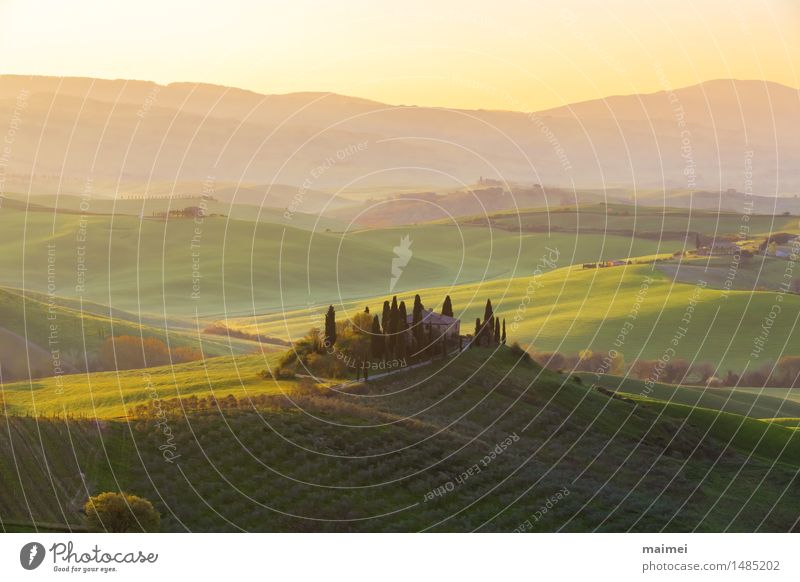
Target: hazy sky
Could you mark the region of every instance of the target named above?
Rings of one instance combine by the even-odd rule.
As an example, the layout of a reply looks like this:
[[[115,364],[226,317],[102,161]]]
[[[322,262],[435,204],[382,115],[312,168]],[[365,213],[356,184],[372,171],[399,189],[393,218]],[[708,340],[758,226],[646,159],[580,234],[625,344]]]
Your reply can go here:
[[[675,88],[714,78],[729,77],[772,80],[798,88],[800,52],[800,0],[406,0],[272,1],[82,0],[60,1],[0,0],[0,73],[134,78],[161,82],[200,81],[248,88],[259,92],[330,91],[393,103],[532,110],[609,95],[660,90],[666,82]]]

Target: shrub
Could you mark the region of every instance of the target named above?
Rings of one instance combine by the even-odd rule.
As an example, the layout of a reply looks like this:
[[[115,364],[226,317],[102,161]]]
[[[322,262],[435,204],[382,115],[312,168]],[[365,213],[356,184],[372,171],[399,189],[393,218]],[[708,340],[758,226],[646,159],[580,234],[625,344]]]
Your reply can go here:
[[[160,525],[160,515],[149,501],[137,496],[125,493],[106,492],[89,498],[84,506],[87,527],[90,531],[119,533],[130,532],[157,532]]]
[[[105,370],[125,370],[166,365],[170,363],[179,363],[198,360],[203,358],[202,352],[194,348],[179,346],[170,351],[169,347],[162,341],[156,338],[144,338],[136,336],[124,335],[124,336],[107,337],[100,349],[99,358],[100,367]]]
[[[518,342],[514,342],[509,349],[513,355],[528,362],[533,361],[530,354],[523,348],[522,348]]]

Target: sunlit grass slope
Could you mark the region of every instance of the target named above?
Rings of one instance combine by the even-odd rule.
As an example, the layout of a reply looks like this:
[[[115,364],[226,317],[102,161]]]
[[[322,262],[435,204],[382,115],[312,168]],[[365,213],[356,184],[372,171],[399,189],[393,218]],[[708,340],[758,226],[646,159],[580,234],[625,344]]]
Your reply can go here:
[[[799,515],[793,496],[787,493],[799,466],[795,455],[785,453],[798,431],[776,426],[767,434],[753,429],[754,420],[732,414],[717,422],[718,411],[694,412],[660,402],[613,398],[518,358],[510,349],[470,351],[457,358],[370,382],[345,392],[304,391],[292,402],[276,395],[275,405],[262,408],[216,409],[167,417],[174,450],[179,456],[174,463],[165,462],[161,451],[166,438],[155,418],[103,423],[42,421],[11,419],[14,432],[38,448],[37,429],[44,439],[82,439],[79,454],[91,493],[108,487],[111,476],[118,487],[150,498],[161,512],[163,528],[172,531],[511,531],[529,521],[537,531],[789,531]],[[39,463],[27,465],[20,475],[3,470],[0,480],[13,484],[14,499],[0,499],[0,516],[6,520],[25,518],[24,491],[47,488],[43,458],[69,451],[55,446],[38,455]],[[55,486],[73,492],[75,468],[52,461]],[[32,518],[55,521],[59,508],[38,507]],[[14,467],[15,454],[2,439],[2,467]],[[544,514],[539,509],[558,491],[569,492]],[[443,495],[430,496],[430,491],[449,484]],[[482,471],[462,477],[476,463]],[[504,440],[508,446],[493,453]],[[80,519],[75,512],[66,521]]]
[[[273,368],[279,354],[266,355],[257,355],[209,358],[205,360],[154,368],[85,374],[79,374],[6,384],[3,388],[6,413],[16,415],[72,416],[77,417],[118,418],[131,414],[137,405],[175,398],[195,396],[199,398],[213,396],[220,399],[230,395],[240,398],[260,394],[275,394],[291,390],[295,385],[295,381],[264,379],[260,371]]]
[[[348,233],[318,232],[295,228],[291,222],[261,223],[207,217],[199,224],[193,219],[152,220],[126,215],[112,216],[44,213],[7,209],[0,213],[0,284],[44,292],[48,284],[48,261],[52,262],[56,294],[101,304],[150,317],[167,318],[257,313],[273,310],[295,309],[319,302],[374,296],[389,292],[392,281],[392,262],[401,239],[408,235],[412,255],[394,284],[397,291],[525,275],[546,247],[560,249],[561,266],[573,263],[651,254],[660,248],[657,241],[614,235],[561,233],[518,235],[507,230],[453,225],[426,225]],[[78,274],[78,258],[85,267],[85,283]]]
[[[528,258],[529,275],[513,279],[487,281],[462,286],[422,289],[398,296],[410,305],[414,293],[420,294],[426,306],[436,308],[447,294],[451,296],[456,314],[462,321],[462,333],[472,333],[475,318],[483,316],[486,298],[491,298],[495,314],[506,319],[509,338],[542,351],[559,351],[572,355],[586,349],[605,352],[613,348],[623,353],[628,363],[638,358],[659,359],[667,350],[674,349],[672,356],[718,364],[722,374],[729,369],[739,372],[751,357],[755,339],[777,300],[775,292],[724,291],[698,285],[675,282],[652,265],[632,265],[599,269],[565,268],[541,274],[535,273],[534,258]],[[800,295],[785,295],[781,301],[784,316],[774,319],[763,352],[751,361],[751,368],[790,352],[800,337],[800,329],[795,324],[795,317],[800,311]],[[300,310],[242,319],[231,324],[271,335],[298,338],[312,325],[320,325],[323,310],[321,306],[312,310]],[[340,317],[363,310],[366,304],[376,313],[386,296],[338,305]],[[614,344],[624,329],[626,333],[621,345]],[[677,346],[671,343],[677,335]]]
[[[714,388],[699,386],[677,386],[669,384],[657,383],[646,386],[643,380],[603,375],[599,378],[589,373],[579,373],[584,381],[632,395],[645,395],[651,398],[683,405],[713,409],[766,420],[772,420],[784,417],[800,417],[800,390],[784,388],[734,388],[730,387]]]
[[[527,209],[516,212],[507,212],[490,215],[488,222],[506,229],[542,232],[564,231],[575,232],[601,232],[609,234],[634,232],[637,236],[668,240],[687,239],[690,244],[689,248],[694,248],[694,233],[700,233],[707,237],[738,235],[743,224],[749,227],[750,236],[761,236],[774,232],[800,232],[796,217],[764,215],[750,215],[745,222],[741,214],[733,212],[676,208],[663,208],[616,204],[597,204],[580,206]],[[487,224],[486,218],[476,217],[461,220],[467,223]]]

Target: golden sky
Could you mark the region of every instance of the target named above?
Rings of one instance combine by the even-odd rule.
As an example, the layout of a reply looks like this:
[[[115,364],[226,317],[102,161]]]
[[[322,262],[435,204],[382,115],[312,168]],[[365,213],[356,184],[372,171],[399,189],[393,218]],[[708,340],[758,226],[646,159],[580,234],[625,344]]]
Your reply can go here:
[[[523,110],[534,110],[611,95],[661,90],[666,81],[674,88],[716,78],[767,79],[798,88],[800,52],[800,0],[434,0],[244,1],[167,0],[63,1],[0,0],[0,73],[145,79],[161,82],[198,81],[241,87],[264,93],[331,91],[390,103]]]

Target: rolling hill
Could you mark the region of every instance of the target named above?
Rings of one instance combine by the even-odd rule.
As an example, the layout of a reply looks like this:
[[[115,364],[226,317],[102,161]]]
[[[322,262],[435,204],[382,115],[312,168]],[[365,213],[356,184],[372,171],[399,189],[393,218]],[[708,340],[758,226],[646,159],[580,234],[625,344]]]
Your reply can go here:
[[[223,398],[230,387],[221,387],[217,407],[185,409],[163,406],[166,416],[141,417],[125,422],[3,417],[7,430],[0,432],[0,481],[10,495],[0,497],[0,521],[17,530],[26,519],[33,530],[38,522],[81,523],[74,500],[99,490],[120,488],[153,499],[166,531],[511,531],[523,528],[538,531],[788,531],[796,527],[797,509],[793,497],[798,466],[797,431],[731,414],[671,404],[610,397],[584,385],[542,369],[507,348],[496,351],[470,350],[450,360],[334,392],[324,387],[302,387],[263,400]],[[137,394],[139,380],[130,376],[114,393]],[[171,449],[171,462],[165,462],[164,447]]]
[[[593,234],[578,237],[569,233],[557,233],[550,237],[533,234],[521,237],[501,229],[492,232],[482,227],[439,225],[356,231],[342,233],[310,231],[285,223],[263,223],[208,216],[198,225],[193,219],[142,220],[138,216],[59,214],[8,209],[0,213],[0,244],[8,251],[0,255],[0,284],[19,287],[23,281],[27,290],[47,292],[49,252],[54,253],[56,294],[67,299],[77,298],[129,312],[149,320],[167,322],[178,319],[213,318],[298,309],[310,305],[379,295],[390,291],[394,248],[408,235],[413,257],[394,286],[398,291],[524,275],[532,266],[529,257],[541,255],[546,246],[561,248],[564,263],[607,259],[657,252],[659,241]],[[84,270],[78,272],[79,255]]]
[[[397,295],[408,304],[418,292],[426,306],[438,309],[446,294],[451,296],[456,316],[462,320],[462,333],[471,333],[474,319],[483,316],[486,298],[492,299],[495,315],[507,320],[509,339],[543,352],[556,351],[573,355],[585,350],[605,352],[615,349],[623,354],[628,365],[637,359],[659,360],[667,351],[672,358],[713,363],[723,375],[729,369],[738,373],[748,364],[756,368],[783,355],[792,354],[799,332],[794,318],[800,309],[800,295],[780,295],[785,317],[769,318],[779,290],[727,291],[713,288],[702,276],[691,284],[677,281],[664,273],[651,258],[635,258],[632,265],[595,269],[573,266],[537,272],[536,265],[543,255],[526,256],[528,275],[510,279],[487,280],[464,285],[419,289]],[[313,325],[320,326],[323,308],[312,308],[230,320],[229,325],[253,332],[298,340]],[[387,295],[337,304],[338,318],[344,318],[364,310],[365,304],[376,314]],[[751,356],[754,343],[768,317],[771,331],[762,351],[757,357]],[[616,343],[622,333],[622,344]]]
[[[800,100],[796,89],[768,82],[720,80],[650,94],[618,96],[536,112],[469,110],[389,105],[327,93],[263,95],[232,88],[193,83],[177,83],[164,86],[138,81],[12,76],[0,76],[0,117],[10,118],[21,90],[28,92],[25,130],[18,133],[9,173],[25,177],[54,175],[79,181],[109,179],[145,182],[206,180],[209,176],[222,183],[306,185],[310,190],[391,186],[400,188],[430,186],[453,188],[473,183],[479,175],[528,184],[587,187],[629,187],[721,190],[745,188],[744,152],[753,152],[752,180],[762,195],[796,194],[800,186],[800,142],[794,129],[800,122]],[[690,129],[690,156],[685,153],[683,129]]]
[[[107,338],[115,336],[131,336],[142,339],[155,338],[174,348],[186,347],[197,349],[209,357],[253,352],[257,350],[271,351],[275,348],[239,339],[221,336],[201,335],[189,325],[170,325],[164,322],[139,320],[136,316],[116,310],[110,312],[102,306],[69,301],[57,296],[50,297],[34,293],[0,287],[0,366],[3,382],[29,378],[41,378],[97,369],[100,350]],[[53,377],[52,382],[61,382]]]

